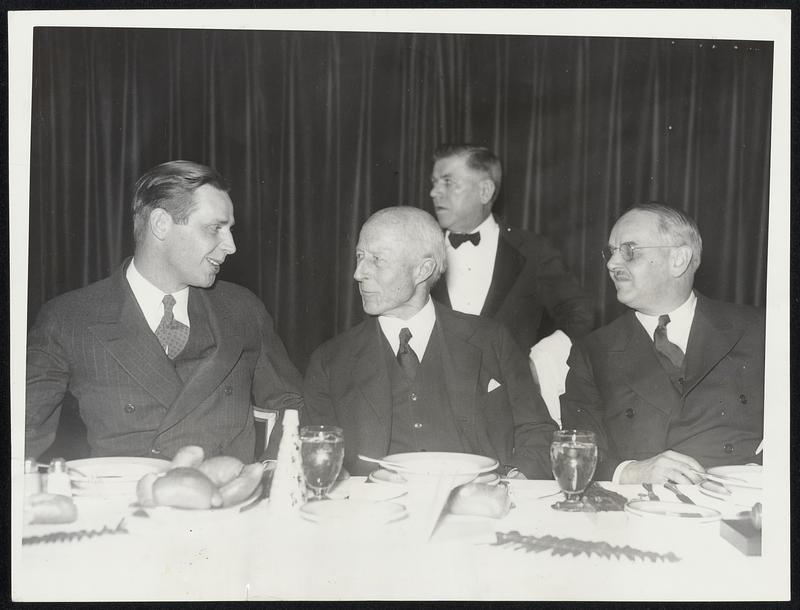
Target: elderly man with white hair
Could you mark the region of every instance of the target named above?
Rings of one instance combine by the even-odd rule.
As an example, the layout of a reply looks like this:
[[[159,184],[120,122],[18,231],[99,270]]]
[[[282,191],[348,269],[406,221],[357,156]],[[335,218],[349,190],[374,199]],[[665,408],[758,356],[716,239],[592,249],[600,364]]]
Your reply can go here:
[[[625,483],[698,483],[705,468],[760,461],[757,448],[763,435],[765,329],[764,310],[713,300],[698,293],[693,286],[702,251],[702,243],[696,223],[679,210],[656,203],[636,205],[618,219],[602,252],[619,301],[631,310],[577,342],[571,350],[565,393],[560,397],[563,427],[588,429],[597,432],[599,453],[597,476]]]
[[[338,425],[343,429],[346,449],[344,467],[351,473],[365,475],[376,466],[358,460],[359,453],[378,458],[396,452],[447,451],[472,453],[496,458],[506,472],[516,469],[528,478],[551,478],[549,443],[556,427],[534,385],[525,355],[503,325],[486,318],[456,312],[434,303],[429,291],[445,269],[444,234],[431,214],[410,206],[384,208],[371,216],[363,226],[356,249],[355,276],[368,319],[317,348],[308,365],[304,387],[305,409],[303,416],[308,423]]]

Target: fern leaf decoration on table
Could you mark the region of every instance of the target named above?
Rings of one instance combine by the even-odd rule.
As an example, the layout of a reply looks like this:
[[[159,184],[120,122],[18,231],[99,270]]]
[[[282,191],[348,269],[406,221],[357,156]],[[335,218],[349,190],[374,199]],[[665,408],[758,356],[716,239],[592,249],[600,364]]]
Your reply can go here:
[[[55,532],[38,536],[23,537],[22,544],[27,545],[42,543],[79,541],[83,539],[112,534],[128,534],[124,517],[114,529],[105,526],[101,529],[91,530],[81,530],[66,532]]]
[[[671,552],[664,554],[642,550],[628,546],[617,546],[604,542],[580,540],[572,538],[563,538],[547,535],[539,537],[521,535],[517,530],[506,532],[496,532],[497,539],[491,546],[509,546],[515,550],[524,550],[528,552],[535,552],[550,551],[551,555],[560,556],[570,555],[577,556],[584,554],[589,557],[595,555],[606,558],[620,558],[649,560],[653,562],[660,561],[676,562],[681,559]]]

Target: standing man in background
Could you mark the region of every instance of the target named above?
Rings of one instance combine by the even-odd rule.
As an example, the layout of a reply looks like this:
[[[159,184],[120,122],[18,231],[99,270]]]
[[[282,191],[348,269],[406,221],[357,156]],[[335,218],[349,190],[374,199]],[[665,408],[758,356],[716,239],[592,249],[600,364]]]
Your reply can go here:
[[[594,316],[591,298],[567,271],[560,254],[545,238],[527,231],[510,227],[492,215],[492,207],[498,196],[502,178],[502,170],[500,160],[488,149],[468,144],[447,144],[435,151],[430,191],[435,213],[440,225],[446,232],[447,273],[431,293],[440,302],[458,311],[491,317],[506,325],[525,353],[540,339],[539,330],[544,310],[550,315],[556,328],[562,330],[573,340],[592,330]]]
[[[525,230],[509,227],[491,213],[500,190],[503,173],[500,160],[487,148],[466,144],[445,144],[435,151],[431,178],[432,186],[430,193],[437,218],[446,235],[447,272],[430,293],[439,302],[457,311],[490,317],[504,324],[525,354],[530,353],[531,371],[553,418],[559,422],[558,399],[566,373],[566,361],[571,342],[592,330],[594,322],[592,298],[567,271],[561,255],[544,237]],[[544,338],[541,327],[546,312],[556,331]]]
[[[66,391],[77,399],[92,456],[146,456],[170,459],[182,445],[201,445],[207,456],[225,454],[251,463],[255,452],[255,434],[252,405],[270,409],[299,408],[302,403],[300,375],[291,362],[262,302],[246,288],[215,279],[223,262],[236,251],[232,230],[235,221],[226,181],[212,168],[187,161],[170,161],[148,171],[137,181],[132,204],[136,252],[112,276],[55,298],[44,305],[28,336],[26,400],[26,455],[38,457],[53,443]]]

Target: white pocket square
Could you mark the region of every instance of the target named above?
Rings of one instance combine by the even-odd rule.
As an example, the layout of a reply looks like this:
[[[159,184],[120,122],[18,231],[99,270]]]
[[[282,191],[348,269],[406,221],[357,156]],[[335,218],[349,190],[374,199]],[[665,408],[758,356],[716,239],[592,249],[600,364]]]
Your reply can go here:
[[[501,385],[498,381],[493,378],[489,380],[487,391],[487,392],[491,392],[497,388]]]

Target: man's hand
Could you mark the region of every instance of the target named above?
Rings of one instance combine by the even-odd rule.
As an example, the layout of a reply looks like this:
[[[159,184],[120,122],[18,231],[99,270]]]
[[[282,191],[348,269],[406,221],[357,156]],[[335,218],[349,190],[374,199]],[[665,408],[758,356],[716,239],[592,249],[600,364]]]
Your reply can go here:
[[[694,458],[671,450],[668,450],[649,459],[631,462],[623,470],[620,476],[620,483],[625,484],[652,483],[661,483],[671,480],[679,484],[696,484],[701,480],[701,476],[691,471],[694,470],[702,473],[706,471]]]

